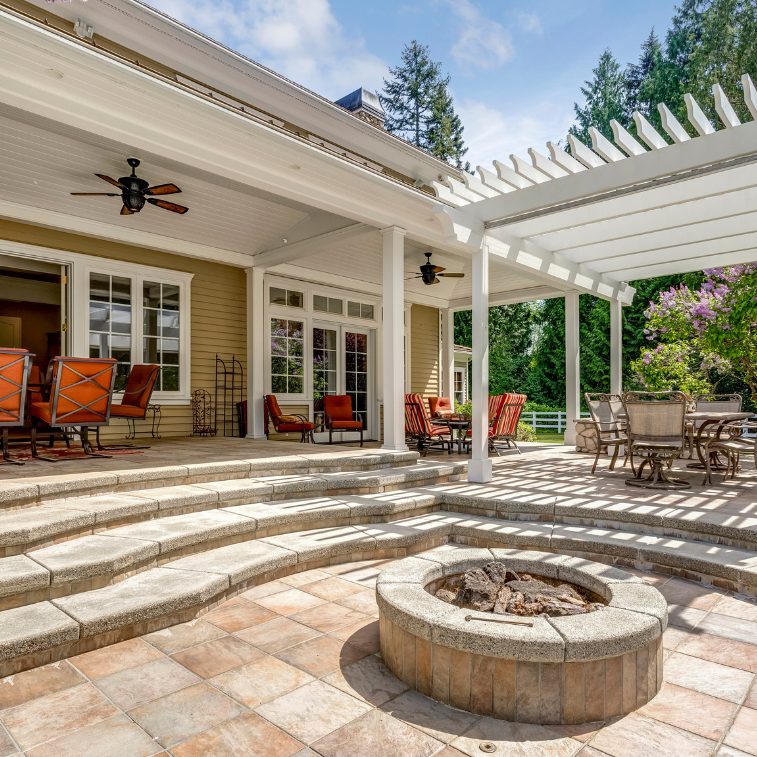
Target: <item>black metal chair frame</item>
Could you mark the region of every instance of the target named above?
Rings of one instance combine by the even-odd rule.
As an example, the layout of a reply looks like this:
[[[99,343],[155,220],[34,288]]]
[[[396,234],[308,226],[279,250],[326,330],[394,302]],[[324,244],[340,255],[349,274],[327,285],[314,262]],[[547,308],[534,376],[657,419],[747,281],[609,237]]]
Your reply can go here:
[[[417,449],[424,458],[430,449],[437,446],[441,447],[442,451],[447,450],[448,454],[452,454],[452,428],[447,424],[447,431],[449,435],[449,439],[444,439],[439,435],[431,435],[426,432],[426,421],[434,420],[438,423],[441,419],[434,419],[428,418],[424,415],[422,406],[415,402],[411,402],[405,401],[406,415],[409,411],[411,419],[414,413],[416,417],[412,419],[410,426],[410,433],[406,427],[406,436],[412,441],[416,441],[417,445]],[[418,427],[413,430],[413,426]]]
[[[28,378],[31,370],[31,359],[36,355],[26,352],[27,353],[18,352],[18,358],[7,365],[6,369],[21,362],[24,364],[20,383],[14,381],[6,376],[2,379],[16,388],[0,398],[0,401],[5,400],[12,396],[19,395],[19,409],[15,416],[15,420],[9,421],[2,421],[2,432],[1,436],[2,458],[6,464],[23,465],[22,461],[11,459],[9,452],[9,428],[23,426],[25,421],[26,399],[26,391]],[[9,411],[3,411],[14,417],[13,413]]]

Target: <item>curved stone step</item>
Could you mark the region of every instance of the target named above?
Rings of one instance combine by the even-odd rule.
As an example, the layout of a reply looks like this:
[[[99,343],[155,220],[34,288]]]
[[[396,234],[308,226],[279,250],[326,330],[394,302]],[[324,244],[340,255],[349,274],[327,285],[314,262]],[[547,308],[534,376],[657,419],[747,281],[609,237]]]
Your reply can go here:
[[[421,457],[418,452],[395,452],[380,450],[338,450],[338,451],[245,460],[157,467],[108,472],[51,475],[0,483],[0,508],[22,507],[70,498],[192,484],[213,481],[267,477],[273,475],[301,475],[369,470],[411,465]]]
[[[706,581],[727,588],[757,594],[757,553],[749,551],[660,537],[641,532],[610,530],[541,522],[513,521],[436,511],[386,523],[370,523],[297,532],[231,545],[181,558],[162,567],[153,568],[106,587],[0,612],[0,676],[53,660],[197,617],[208,609],[251,586],[293,573],[347,560],[403,556],[449,541],[478,547],[533,548],[591,559],[607,565],[634,566]],[[77,638],[72,639],[73,631],[60,612],[77,624]]]

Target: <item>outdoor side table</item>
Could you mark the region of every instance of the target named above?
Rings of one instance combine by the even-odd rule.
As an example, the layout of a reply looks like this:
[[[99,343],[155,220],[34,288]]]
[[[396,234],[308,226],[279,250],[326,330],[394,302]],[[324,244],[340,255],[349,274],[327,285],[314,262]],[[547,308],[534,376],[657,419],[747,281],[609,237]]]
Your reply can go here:
[[[159,429],[162,418],[162,409],[160,405],[156,404],[148,404],[146,409],[145,420],[147,420],[147,413],[152,413],[152,422],[150,431],[142,431],[138,432],[136,429],[136,423],[137,419],[131,418],[126,418],[129,429],[126,439],[135,439],[138,434],[150,434],[152,438],[160,438]]]

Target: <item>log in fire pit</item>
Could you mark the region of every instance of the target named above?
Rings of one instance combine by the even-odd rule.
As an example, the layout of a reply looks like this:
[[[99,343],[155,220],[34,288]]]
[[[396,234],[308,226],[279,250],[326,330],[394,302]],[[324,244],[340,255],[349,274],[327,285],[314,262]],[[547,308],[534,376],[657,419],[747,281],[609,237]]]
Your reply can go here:
[[[406,558],[384,569],[377,582],[381,653],[385,663],[406,685],[442,703],[478,714],[519,722],[550,724],[576,724],[624,715],[646,704],[662,685],[662,633],[667,624],[667,605],[660,592],[636,577],[613,566],[548,552],[495,549],[452,549]]]

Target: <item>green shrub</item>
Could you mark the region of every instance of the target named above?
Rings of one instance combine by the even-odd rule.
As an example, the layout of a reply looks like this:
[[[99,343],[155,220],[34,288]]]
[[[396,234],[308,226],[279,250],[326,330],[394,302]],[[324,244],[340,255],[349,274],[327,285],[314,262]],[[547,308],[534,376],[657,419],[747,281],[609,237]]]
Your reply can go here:
[[[565,408],[553,406],[548,405],[530,401],[527,401],[524,406],[524,412],[557,412],[564,411]]]
[[[535,431],[526,423],[522,421],[519,421],[516,434],[516,441],[526,441],[528,442],[537,441],[537,436]]]

